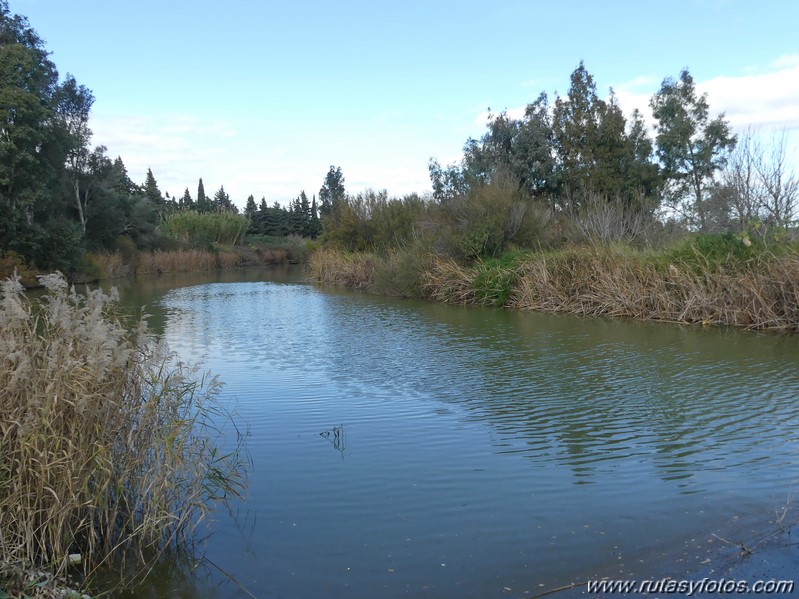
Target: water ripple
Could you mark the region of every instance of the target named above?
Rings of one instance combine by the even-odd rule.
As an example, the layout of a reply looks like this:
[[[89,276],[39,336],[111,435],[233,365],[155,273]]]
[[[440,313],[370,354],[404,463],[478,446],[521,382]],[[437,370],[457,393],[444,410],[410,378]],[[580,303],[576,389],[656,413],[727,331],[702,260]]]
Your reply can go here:
[[[255,466],[250,505],[270,521],[259,534],[283,540],[261,542],[261,555],[299,561],[309,549],[328,556],[319,570],[331,580],[341,580],[344,557],[334,558],[336,544],[347,559],[376,549],[439,563],[456,555],[463,564],[491,563],[500,554],[508,561],[544,546],[552,550],[535,558],[537,576],[555,576],[570,559],[589,569],[609,560],[608,544],[642,552],[650,541],[636,532],[646,522],[647,534],[673,540],[708,525],[708,511],[718,526],[722,514],[778,497],[799,480],[799,415],[795,406],[799,384],[799,342],[795,338],[441,306],[347,293],[326,293],[308,285],[251,282],[204,285],[173,290],[160,300],[168,315],[165,334],[170,345],[185,359],[200,360],[225,380],[225,394],[250,426]],[[422,566],[405,580],[421,584],[432,571]],[[478,547],[465,545],[456,534],[483,539]],[[288,525],[298,519],[317,530],[312,534]],[[331,442],[332,427],[341,427],[341,438]],[[425,540],[421,547],[404,538]]]

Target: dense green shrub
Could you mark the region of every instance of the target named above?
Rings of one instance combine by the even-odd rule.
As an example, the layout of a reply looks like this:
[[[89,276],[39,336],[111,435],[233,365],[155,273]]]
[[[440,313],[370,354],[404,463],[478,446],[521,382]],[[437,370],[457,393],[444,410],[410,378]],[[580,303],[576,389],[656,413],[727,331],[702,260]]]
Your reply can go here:
[[[746,234],[723,233],[696,234],[683,240],[673,249],[665,255],[666,259],[673,263],[682,265],[696,272],[703,271],[715,271],[726,268],[736,270],[754,266],[770,257],[799,252],[799,245],[787,239],[776,240],[752,237]]]

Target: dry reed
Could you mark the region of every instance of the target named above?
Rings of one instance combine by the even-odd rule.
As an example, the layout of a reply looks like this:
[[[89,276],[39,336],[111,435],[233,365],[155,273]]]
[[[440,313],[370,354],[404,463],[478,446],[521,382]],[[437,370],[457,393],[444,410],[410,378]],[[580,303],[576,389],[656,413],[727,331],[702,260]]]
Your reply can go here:
[[[568,313],[581,315],[626,317],[639,319],[788,331],[799,331],[799,258],[792,256],[771,257],[761,265],[752,265],[743,270],[727,268],[713,270],[684,268],[670,263],[666,269],[655,262],[605,251],[561,256],[553,260],[544,258],[527,264],[508,303],[509,307]]]
[[[107,279],[117,278],[130,276],[133,271],[133,266],[125,262],[121,252],[101,252],[93,253],[89,255],[90,260],[96,264],[100,269],[102,278]]]
[[[240,265],[242,259],[238,254],[226,252],[213,253],[206,250],[193,249],[185,250],[144,252],[139,253],[136,274],[157,274],[169,272],[181,272],[214,270],[220,268],[232,268]]]
[[[566,313],[585,316],[606,316],[793,332],[799,331],[799,255],[770,256],[744,267],[709,265],[701,268],[662,263],[641,254],[596,247],[535,256],[514,267],[512,288],[503,306],[511,308]],[[464,266],[451,260],[437,259],[424,277],[426,294],[432,299],[448,303],[494,305],[479,282],[480,266]]]
[[[373,254],[347,252],[331,249],[319,249],[309,257],[309,267],[312,278],[317,281],[323,283],[363,289],[368,288],[372,281],[376,266],[379,261]]]
[[[31,304],[17,278],[3,281],[0,302],[0,560],[6,567],[39,568],[59,575],[69,570],[70,556],[79,553],[84,575],[101,565],[121,564],[122,555],[142,559],[183,546],[211,503],[241,489],[243,475],[240,446],[224,456],[218,451],[217,438],[229,417],[214,399],[218,384],[175,361],[173,356],[150,335],[143,320],[135,331],[128,331],[114,313],[115,290],[108,295],[99,290],[78,294],[59,273],[40,278],[47,291],[38,304]],[[0,589],[9,584],[0,579]]]

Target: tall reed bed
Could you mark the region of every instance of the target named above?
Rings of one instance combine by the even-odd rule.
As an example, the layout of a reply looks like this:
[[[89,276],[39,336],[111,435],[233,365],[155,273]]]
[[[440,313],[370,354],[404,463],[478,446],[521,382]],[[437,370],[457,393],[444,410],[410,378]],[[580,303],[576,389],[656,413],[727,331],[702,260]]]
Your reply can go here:
[[[195,211],[181,211],[170,215],[163,220],[160,227],[161,233],[183,242],[194,242],[198,240],[220,244],[228,244],[233,245],[242,240],[250,224],[250,220],[245,216],[227,212],[216,212],[202,213]]]
[[[127,263],[120,252],[106,252],[89,253],[89,259],[99,267],[101,277],[105,279],[117,278],[130,276],[133,271],[133,266]]]
[[[40,278],[47,292],[36,305],[27,298],[17,278],[2,282],[0,302],[0,559],[0,573],[34,567],[62,575],[79,562],[85,575],[100,566],[130,564],[124,557],[140,562],[157,559],[161,552],[184,546],[210,506],[240,492],[245,480],[241,437],[232,430],[231,452],[220,453],[219,437],[233,422],[216,398],[219,383],[183,365],[149,334],[144,320],[132,331],[125,328],[115,312],[116,291],[106,294],[100,290],[79,294],[58,273]],[[14,581],[0,579],[0,590],[13,588]]]
[[[364,289],[369,287],[372,282],[376,266],[379,261],[375,254],[355,253],[332,249],[319,249],[309,257],[309,269],[312,278],[318,282]]]
[[[431,299],[451,303],[472,304],[565,313],[588,316],[607,316],[794,332],[799,332],[799,255],[792,253],[777,255],[770,254],[744,263],[715,261],[705,263],[700,260],[668,262],[657,256],[624,248],[606,247],[579,248],[533,255],[517,263],[506,265],[480,263],[466,267],[454,261],[438,258],[424,276],[425,292]]]
[[[182,272],[212,270],[219,268],[230,268],[238,266],[242,258],[237,254],[229,252],[214,253],[206,250],[193,249],[191,250],[181,250],[142,252],[138,255],[136,270],[137,274],[152,274],[170,272]]]

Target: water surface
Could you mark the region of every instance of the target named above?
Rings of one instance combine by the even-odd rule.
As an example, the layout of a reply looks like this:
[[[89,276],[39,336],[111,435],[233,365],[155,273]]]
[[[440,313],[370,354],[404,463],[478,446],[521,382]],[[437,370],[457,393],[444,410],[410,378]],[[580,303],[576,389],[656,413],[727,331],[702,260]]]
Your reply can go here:
[[[796,337],[448,306],[374,296],[307,284],[299,271],[274,270],[216,274],[214,283],[185,277],[143,279],[125,290],[126,302],[149,305],[153,324],[180,356],[212,370],[225,384],[222,396],[249,428],[253,464],[247,501],[215,515],[207,557],[257,597],[526,597],[570,582],[600,577],[684,576],[724,554],[723,539],[749,539],[766,529],[799,481],[799,367],[799,341]],[[192,573],[169,568],[159,571],[141,593],[156,597],[245,597],[237,585],[208,564]]]

